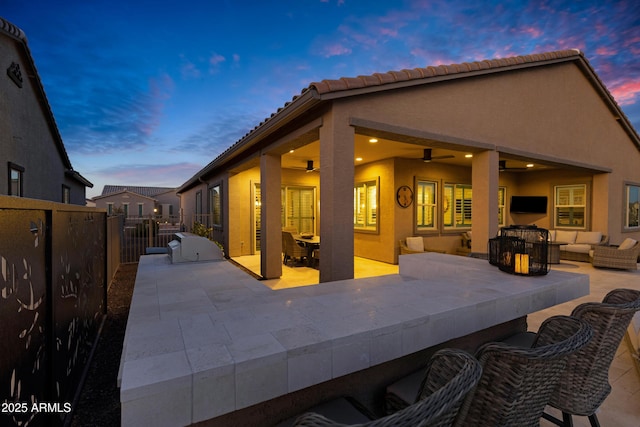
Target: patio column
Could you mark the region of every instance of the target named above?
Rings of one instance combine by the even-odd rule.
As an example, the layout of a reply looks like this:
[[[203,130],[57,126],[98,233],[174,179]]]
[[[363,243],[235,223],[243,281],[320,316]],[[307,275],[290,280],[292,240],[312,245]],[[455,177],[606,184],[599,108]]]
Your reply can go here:
[[[472,245],[471,252],[486,254],[488,251],[487,247],[489,238],[494,237],[498,230],[498,198],[499,176],[499,153],[496,151],[484,151],[474,155],[472,163]]]
[[[323,123],[320,129],[320,209],[321,216],[320,231],[321,244],[320,249],[320,282],[325,282],[354,278],[354,245],[353,212],[354,158],[354,128],[348,125],[348,115],[339,115],[335,107],[323,117]]]
[[[261,274],[265,279],[279,278],[282,274],[282,247],[281,204],[281,160],[280,155],[262,154],[260,158],[261,212],[261,246],[260,250],[261,262]]]
[[[611,204],[614,203],[610,195],[618,189],[611,189],[610,174],[608,173],[593,174],[592,189],[592,195],[591,206],[596,208],[591,210],[591,230],[600,231],[604,234],[611,236],[611,231],[613,228],[612,219],[609,214]],[[553,225],[553,211],[551,216]],[[624,203],[618,203],[620,207]]]

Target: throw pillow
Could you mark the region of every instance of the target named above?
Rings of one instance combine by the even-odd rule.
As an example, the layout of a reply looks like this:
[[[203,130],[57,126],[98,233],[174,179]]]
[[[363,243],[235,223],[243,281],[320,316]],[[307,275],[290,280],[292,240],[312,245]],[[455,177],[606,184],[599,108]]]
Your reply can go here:
[[[602,232],[595,232],[578,232],[575,242],[577,244],[585,244],[596,245],[600,243],[602,236]]]
[[[564,243],[568,244],[572,244],[575,243],[576,235],[577,237],[577,233],[576,231],[572,231],[556,230],[556,239],[555,241]]]
[[[629,249],[633,247],[637,242],[637,241],[631,238],[627,238],[619,245],[618,249],[621,250]]]
[[[422,237],[407,237],[406,239],[406,243],[408,248],[413,251],[417,251],[422,252],[424,251],[424,242]]]

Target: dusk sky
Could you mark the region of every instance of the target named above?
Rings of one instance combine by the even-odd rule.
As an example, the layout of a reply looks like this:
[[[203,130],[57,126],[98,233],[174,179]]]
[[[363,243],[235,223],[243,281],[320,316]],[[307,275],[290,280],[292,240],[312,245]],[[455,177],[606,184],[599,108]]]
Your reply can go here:
[[[395,1],[345,0],[221,1],[107,0],[0,0],[0,15],[23,30],[74,169],[95,184],[88,197],[100,194],[105,184],[179,187],[191,176],[314,81],[397,70],[575,48],[582,50],[637,131],[640,127],[640,3],[636,0],[614,1],[495,1],[417,0]]]

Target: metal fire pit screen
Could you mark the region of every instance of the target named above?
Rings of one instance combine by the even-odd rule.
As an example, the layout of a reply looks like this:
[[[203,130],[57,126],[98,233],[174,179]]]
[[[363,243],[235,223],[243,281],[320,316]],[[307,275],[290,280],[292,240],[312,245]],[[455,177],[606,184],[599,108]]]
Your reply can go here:
[[[540,275],[545,275],[549,272],[548,255],[548,246],[549,234],[548,230],[534,226],[516,226],[501,228],[497,237],[490,239],[489,244],[489,262],[497,267],[501,270],[511,274],[531,276]]]

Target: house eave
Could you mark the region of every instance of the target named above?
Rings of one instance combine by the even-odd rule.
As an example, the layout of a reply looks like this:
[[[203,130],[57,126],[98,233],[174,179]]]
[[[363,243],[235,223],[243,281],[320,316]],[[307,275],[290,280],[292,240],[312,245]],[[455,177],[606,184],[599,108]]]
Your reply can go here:
[[[206,166],[188,180],[175,191],[178,195],[198,184],[203,182],[204,178],[221,165],[232,160],[239,155],[249,149],[261,140],[267,137],[302,114],[323,101],[314,89],[308,89],[294,99],[262,122],[252,130],[222,153]]]
[[[93,188],[93,184],[79,173],[77,171],[69,169],[65,171],[65,175],[79,182],[85,186],[86,187]]]

